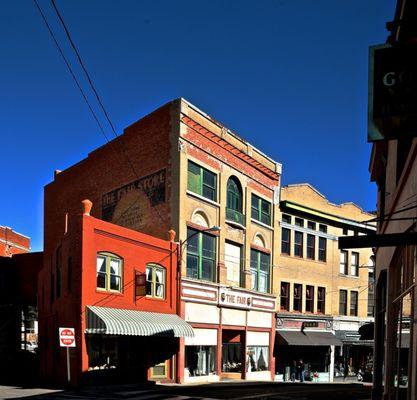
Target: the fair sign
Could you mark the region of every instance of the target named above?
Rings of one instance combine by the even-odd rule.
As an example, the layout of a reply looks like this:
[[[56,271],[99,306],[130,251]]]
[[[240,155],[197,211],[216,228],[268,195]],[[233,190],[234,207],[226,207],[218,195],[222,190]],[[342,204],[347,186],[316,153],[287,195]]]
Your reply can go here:
[[[76,347],[75,338],[75,329],[73,328],[59,328],[59,339],[60,347]]]
[[[224,306],[234,307],[241,308],[251,308],[253,304],[253,300],[251,295],[241,292],[232,291],[225,288],[219,288],[219,305]]]

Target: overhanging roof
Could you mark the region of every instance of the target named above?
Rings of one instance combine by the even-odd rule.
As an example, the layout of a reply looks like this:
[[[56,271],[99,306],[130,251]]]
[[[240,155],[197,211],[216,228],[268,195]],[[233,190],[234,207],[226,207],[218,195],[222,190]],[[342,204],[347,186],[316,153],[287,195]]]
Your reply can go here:
[[[194,337],[193,328],[177,315],[124,309],[120,309],[107,307],[86,306],[86,328],[85,332],[91,334],[120,335],[143,336],[185,337]]]
[[[278,344],[284,345],[305,346],[328,346],[333,345],[338,346],[342,346],[342,342],[334,335],[330,332],[310,331],[277,331],[277,338]]]

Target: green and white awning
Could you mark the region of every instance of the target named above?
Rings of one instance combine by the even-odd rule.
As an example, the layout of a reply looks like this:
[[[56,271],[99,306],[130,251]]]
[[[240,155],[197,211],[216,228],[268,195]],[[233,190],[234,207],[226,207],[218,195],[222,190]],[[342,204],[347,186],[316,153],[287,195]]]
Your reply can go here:
[[[85,332],[91,334],[120,335],[143,336],[185,337],[194,337],[193,328],[177,315],[115,308],[92,306],[86,306],[86,328]]]

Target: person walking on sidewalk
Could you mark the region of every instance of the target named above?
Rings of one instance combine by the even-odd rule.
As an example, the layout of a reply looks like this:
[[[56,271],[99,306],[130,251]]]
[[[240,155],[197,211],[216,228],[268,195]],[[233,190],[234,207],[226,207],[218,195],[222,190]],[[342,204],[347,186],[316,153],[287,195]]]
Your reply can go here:
[[[293,383],[294,383],[297,375],[297,363],[294,359],[292,362],[292,365],[290,367],[290,378]]]
[[[301,383],[304,383],[305,377],[304,375],[305,371],[305,366],[302,359],[300,359],[297,365],[297,369],[299,377]]]

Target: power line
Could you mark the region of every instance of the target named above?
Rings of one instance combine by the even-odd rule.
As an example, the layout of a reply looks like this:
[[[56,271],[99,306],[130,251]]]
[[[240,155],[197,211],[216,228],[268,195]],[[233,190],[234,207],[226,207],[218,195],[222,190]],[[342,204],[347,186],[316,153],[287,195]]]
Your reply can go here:
[[[51,3],[60,22],[66,34],[68,40],[72,48],[75,53],[78,60],[90,86],[95,95],[98,102],[105,116],[107,121],[111,128],[115,138],[119,138],[113,123],[110,117],[108,112],[104,106],[102,99],[92,81],[91,77],[81,56],[74,42],[67,26],[63,18],[56,5],[55,0],[51,0]],[[125,150],[123,143],[119,139],[117,142],[120,148],[130,167],[137,179],[140,179],[132,163]],[[137,200],[135,200],[121,215],[117,221],[114,221],[117,223],[122,216],[132,207],[136,204]],[[163,223],[163,219],[159,212],[157,208],[155,208],[156,213],[157,212],[159,218]],[[150,200],[150,196],[143,187],[142,189],[147,198]]]
[[[46,26],[48,31],[54,42],[64,62],[67,67],[69,72],[73,79],[81,94],[89,109],[101,132],[105,138],[107,142],[110,142],[102,126],[87,97],[75,75],[72,68],[70,63],[64,54],[62,49],[57,40],[47,20],[45,15],[38,4],[37,0],[33,0],[40,14],[42,19]]]
[[[69,41],[86,76],[89,84],[96,97],[99,104],[114,134],[115,138],[119,139],[113,124],[110,118],[109,114],[105,108],[100,96],[94,85],[85,65],[78,51],[67,27],[54,1],[51,0],[54,9],[59,19]],[[34,0],[37,7],[47,28],[53,39],[73,78],[82,95],[100,128],[100,129],[109,145],[113,146],[114,142],[109,140],[99,120],[80,85],[71,67],[69,62],[65,56],[63,51],[58,42],[48,22],[37,1],[38,0]],[[123,155],[137,179],[140,179],[130,159],[125,151],[123,143],[119,140],[117,142]],[[136,199],[130,206],[125,209],[119,218],[115,223],[117,223],[132,206],[137,203]],[[156,207],[153,207],[162,223],[164,221],[159,211]],[[149,195],[144,188],[141,188],[149,201],[151,200]]]
[[[58,18],[59,19],[69,41],[86,76],[89,84],[94,93],[99,104],[112,130],[115,137],[118,137],[114,125],[111,120],[108,113],[103,104],[103,102],[94,84],[93,83],[91,78],[80,55],[68,29],[56,5],[55,0],[51,0],[52,5]]]

